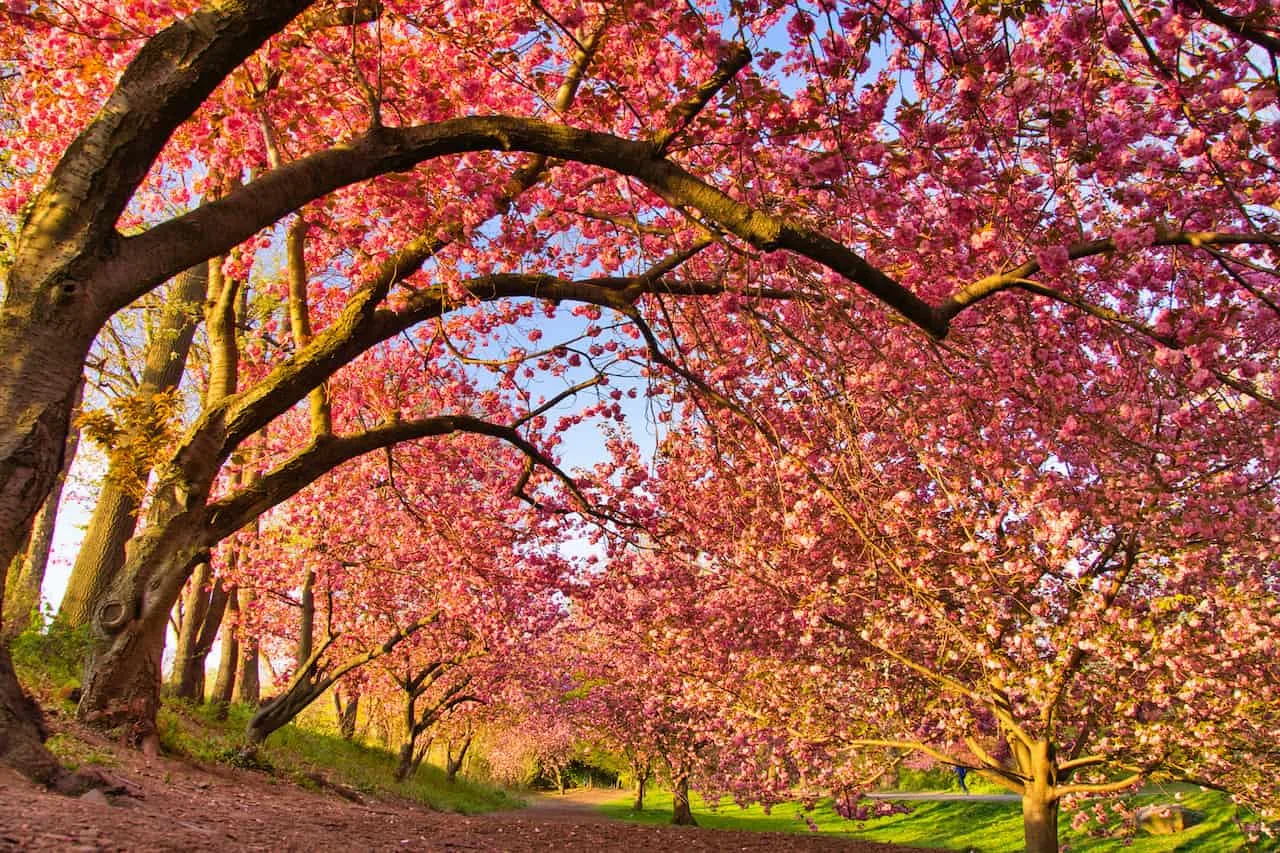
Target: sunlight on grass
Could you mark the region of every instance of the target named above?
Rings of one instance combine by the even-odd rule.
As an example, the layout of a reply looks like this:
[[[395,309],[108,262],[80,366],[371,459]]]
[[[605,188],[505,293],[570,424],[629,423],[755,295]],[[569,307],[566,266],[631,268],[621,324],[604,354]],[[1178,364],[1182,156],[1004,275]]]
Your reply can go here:
[[[448,782],[442,769],[425,763],[407,783],[397,783],[392,780],[397,757],[387,750],[345,740],[340,737],[290,725],[274,733],[253,760],[252,769],[265,770],[308,787],[319,787],[310,773],[363,793],[395,795],[411,799],[436,810],[470,814],[521,807],[524,803],[504,790],[463,779]],[[162,708],[159,719],[162,744],[167,752],[206,762],[245,766],[243,734],[252,710],[236,704],[229,708],[227,719],[218,721],[215,706],[169,701]]]
[[[923,847],[986,853],[1016,853],[1023,850],[1020,804],[1013,802],[990,803],[960,800],[940,802],[911,802],[911,814],[897,814],[856,823],[836,816],[830,800],[823,800],[810,815],[821,834]],[[1250,849],[1232,822],[1234,807],[1220,794],[1196,791],[1184,795],[1180,803],[1204,816],[1200,822],[1177,835],[1124,837],[1128,827],[1116,827],[1118,837],[1094,838],[1070,830],[1070,815],[1063,816],[1062,852],[1110,851],[1122,848],[1140,853],[1168,853],[1186,851],[1221,853]],[[759,805],[744,809],[727,802],[713,810],[700,798],[694,796],[694,815],[703,828],[785,832],[811,832],[797,804],[775,806],[768,815]],[[671,795],[663,791],[652,791],[647,797],[643,813],[632,812],[628,795],[598,808],[601,812],[616,819],[653,824],[671,822]],[[1172,796],[1146,795],[1133,798],[1133,805],[1172,801]]]

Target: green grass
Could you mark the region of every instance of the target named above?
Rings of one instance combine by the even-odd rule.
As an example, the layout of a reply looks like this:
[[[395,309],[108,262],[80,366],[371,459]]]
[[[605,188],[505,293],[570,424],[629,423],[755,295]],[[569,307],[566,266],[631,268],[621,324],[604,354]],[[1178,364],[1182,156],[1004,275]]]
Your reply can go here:
[[[810,814],[822,834],[932,848],[989,853],[1013,853],[1023,850],[1020,804],[1013,802],[986,803],[960,800],[940,802],[912,802],[913,812],[858,822],[846,821],[834,813],[831,800],[823,800]],[[1176,835],[1096,838],[1074,832],[1069,826],[1071,814],[1062,815],[1062,851],[1099,853],[1123,848],[1138,853],[1164,853],[1200,851],[1207,853],[1275,849],[1266,847],[1249,848],[1232,822],[1234,807],[1221,795],[1197,790],[1183,793],[1180,803],[1204,816],[1201,822]],[[758,806],[744,809],[727,803],[714,810],[695,795],[693,811],[700,827],[757,831],[809,832],[802,810],[797,804],[778,805],[767,814]],[[630,796],[599,808],[604,814],[618,819],[652,824],[669,823],[671,816],[671,795],[664,791],[652,791],[646,798],[646,807],[642,813],[632,813]],[[1143,795],[1132,798],[1130,805],[1173,801],[1172,795]]]
[[[364,793],[402,796],[437,810],[469,814],[522,807],[523,803],[504,790],[463,779],[448,782],[442,769],[425,763],[411,779],[401,784],[393,780],[397,757],[385,749],[347,741],[338,736],[289,725],[274,733],[252,757],[245,750],[244,731],[252,710],[244,706],[231,705],[226,720],[217,720],[213,705],[195,705],[171,700],[163,705],[158,722],[164,751],[203,762],[227,764],[261,770],[310,788],[319,787],[313,774]]]

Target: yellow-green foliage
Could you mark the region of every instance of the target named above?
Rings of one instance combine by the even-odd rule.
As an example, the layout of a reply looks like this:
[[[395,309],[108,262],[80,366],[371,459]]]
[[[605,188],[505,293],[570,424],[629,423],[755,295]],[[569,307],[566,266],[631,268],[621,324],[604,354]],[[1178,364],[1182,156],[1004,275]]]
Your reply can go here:
[[[173,445],[177,438],[181,413],[181,397],[176,389],[143,395],[132,395],[112,401],[107,409],[87,410],[80,415],[77,423],[83,435],[106,451],[111,463],[111,477],[118,486],[136,497],[141,497],[145,491],[149,472]]]

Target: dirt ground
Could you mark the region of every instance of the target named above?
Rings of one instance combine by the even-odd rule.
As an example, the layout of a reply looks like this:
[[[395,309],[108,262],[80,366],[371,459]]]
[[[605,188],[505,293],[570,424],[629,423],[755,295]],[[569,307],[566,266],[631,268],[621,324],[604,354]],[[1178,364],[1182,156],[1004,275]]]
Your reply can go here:
[[[588,850],[592,853],[707,851],[837,851],[845,853],[904,853],[908,848],[819,837],[641,826],[611,821],[592,812],[590,804],[604,794],[537,798],[525,810],[470,817],[429,811],[416,804],[398,800],[349,801],[334,793],[309,791],[263,774],[129,753],[102,773],[121,792],[108,796],[96,791],[76,800],[46,792],[10,771],[0,769],[0,851],[192,851],[268,850],[273,851],[479,851],[499,853]]]

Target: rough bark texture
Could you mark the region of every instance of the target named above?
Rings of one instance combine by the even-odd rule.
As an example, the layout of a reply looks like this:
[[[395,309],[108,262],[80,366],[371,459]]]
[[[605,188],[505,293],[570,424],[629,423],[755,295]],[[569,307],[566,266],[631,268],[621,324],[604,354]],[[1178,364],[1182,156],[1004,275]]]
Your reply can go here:
[[[3,627],[3,640],[7,641],[26,629],[40,602],[41,591],[49,559],[58,511],[65,481],[77,453],[80,435],[79,430],[72,428],[68,434],[62,467],[48,496],[37,514],[24,552],[11,563],[9,577],[5,584]]]
[[[107,477],[102,487],[66,588],[58,613],[58,620],[74,628],[91,624],[96,603],[100,602],[114,581],[119,568],[125,562],[125,546],[134,531],[138,500],[121,487],[113,477],[114,464],[109,464]]]
[[[130,668],[113,670],[118,680],[109,685],[109,690],[99,689],[95,695],[111,695],[112,701],[103,704],[87,703],[88,689],[84,691],[77,713],[80,719],[102,728],[118,730],[123,742],[149,752],[158,752],[159,740],[155,722],[160,700],[161,664],[165,640],[164,626],[158,629],[133,633],[133,645],[118,653],[128,654],[132,662]],[[97,675],[91,667],[86,685],[90,684]]]

